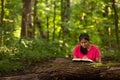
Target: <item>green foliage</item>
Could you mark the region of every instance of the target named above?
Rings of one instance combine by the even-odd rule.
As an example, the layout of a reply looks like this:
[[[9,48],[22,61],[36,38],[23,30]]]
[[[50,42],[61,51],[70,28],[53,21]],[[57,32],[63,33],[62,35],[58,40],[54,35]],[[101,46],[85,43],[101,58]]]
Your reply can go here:
[[[67,51],[69,51],[63,48],[66,48],[61,46],[62,44],[56,41],[57,42],[53,41],[49,42],[45,40],[40,39],[36,39],[32,40],[22,39],[19,43],[19,41],[15,43],[16,42],[12,43],[11,47],[4,46],[0,48],[0,59],[2,64],[1,65],[1,71],[5,71],[5,67],[4,69],[3,66],[6,66],[6,72],[9,71],[7,72],[14,70],[14,69],[17,70],[22,69],[24,70],[25,68],[30,66],[31,65],[35,65],[33,64],[39,63],[43,61],[51,58],[60,57],[65,57],[67,55],[66,52]],[[8,62],[12,62],[11,65],[9,65],[10,63]],[[8,65],[6,64],[9,63]],[[10,67],[13,66],[15,67]],[[22,64],[24,65],[21,65]]]
[[[5,73],[18,71],[23,70],[23,66],[24,67],[22,63],[22,61],[21,63],[18,59],[18,57],[17,57],[12,53],[10,53],[12,52],[7,49],[9,48],[5,49],[1,51],[0,52],[0,72],[4,74]],[[2,49],[3,49],[3,48],[2,47]]]
[[[36,54],[40,56],[48,55],[49,56],[50,55],[54,57],[57,53],[58,56],[60,54],[61,55],[63,54],[59,51],[61,51],[60,48],[61,48],[59,42],[57,42],[53,41],[49,42],[45,40],[40,39],[36,39],[32,40],[28,41],[30,40],[21,40],[20,51],[23,51],[22,54],[23,53],[28,53],[28,54],[32,52],[29,52],[29,53],[25,51],[28,51],[28,50],[34,52],[31,54]],[[26,50],[24,51],[22,50]]]
[[[0,63],[0,72],[5,73],[11,72],[14,71],[18,71],[23,69],[22,63],[15,61],[8,61],[10,60],[6,58],[6,59],[1,60]]]
[[[47,41],[45,37],[45,39],[39,39],[37,38],[41,35],[40,34],[38,26],[35,26],[35,30],[37,30],[35,35],[36,39],[21,39],[19,42],[20,36],[22,11],[22,1],[20,0],[8,0],[4,2],[6,3],[5,4],[4,13],[5,11],[4,20],[4,25],[0,27],[0,61],[0,70],[1,72],[14,71],[18,70],[23,69],[27,66],[27,67],[38,62],[40,62],[47,59],[57,57],[67,57],[72,54],[73,49],[75,45],[79,44],[78,38],[80,33],[85,32],[86,32],[90,35],[91,41],[91,42],[100,47],[102,53],[102,57],[108,56],[113,57],[113,60],[120,60],[119,57],[120,57],[120,53],[115,51],[116,47],[115,46],[120,44],[116,44],[115,28],[114,21],[114,12],[112,8],[112,4],[111,0],[87,0],[89,1],[83,0],[72,0],[69,12],[69,21],[67,22],[61,22],[61,0],[54,0],[56,3],[56,15],[54,16],[54,5],[52,0],[48,1],[48,3],[45,2],[45,0],[38,0],[37,9],[37,10],[36,14],[38,18],[38,22],[40,22],[41,30],[48,38],[47,33],[48,30],[49,32],[49,41]],[[55,17],[55,40],[52,40],[53,34],[53,24],[54,26],[53,20]],[[64,35],[63,35],[61,25],[63,25],[66,30],[65,35]],[[117,9],[118,9],[117,14],[118,12],[119,14],[120,10],[119,3]],[[106,11],[106,5],[108,5],[108,14]],[[46,27],[47,25],[46,21],[48,16],[48,28]],[[63,36],[66,38],[63,40]],[[118,4],[120,1],[118,0]],[[120,22],[118,25],[120,26]],[[1,10],[1,5],[0,8]],[[104,14],[106,13],[107,15]]]
[[[107,67],[108,68],[113,67],[118,65],[118,64],[114,62],[110,62],[106,64],[98,63],[94,63],[91,65],[95,68],[102,67]]]

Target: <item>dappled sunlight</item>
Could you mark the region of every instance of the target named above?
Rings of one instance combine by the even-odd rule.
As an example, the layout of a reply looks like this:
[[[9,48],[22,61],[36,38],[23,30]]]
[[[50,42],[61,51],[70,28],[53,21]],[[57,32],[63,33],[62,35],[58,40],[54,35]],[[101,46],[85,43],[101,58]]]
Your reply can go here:
[[[110,80],[109,78],[112,70],[113,72],[113,77],[120,76],[119,73],[120,68],[118,68],[120,61],[120,36],[119,32],[120,20],[119,15],[120,17],[120,0],[1,0],[0,3],[1,3],[0,8],[1,12],[0,23],[0,76],[8,74],[11,75],[15,75],[28,73],[32,73],[36,68],[35,77],[40,78],[44,78],[44,80],[50,79],[55,80],[75,80],[84,79],[83,77],[87,78],[91,78],[91,80],[97,80],[96,76],[100,78],[102,77],[106,77]],[[90,63],[88,67],[79,65],[82,64],[72,62],[73,54],[74,49],[76,45],[80,45],[79,35],[82,33],[87,33],[90,37],[90,44],[95,44],[101,50],[102,63],[97,63],[91,64]],[[89,73],[95,76],[88,75],[88,73]],[[85,73],[79,73],[83,71]],[[77,49],[80,51],[80,48]],[[89,69],[88,71],[87,73],[87,69]],[[89,66],[92,65],[92,67]]]

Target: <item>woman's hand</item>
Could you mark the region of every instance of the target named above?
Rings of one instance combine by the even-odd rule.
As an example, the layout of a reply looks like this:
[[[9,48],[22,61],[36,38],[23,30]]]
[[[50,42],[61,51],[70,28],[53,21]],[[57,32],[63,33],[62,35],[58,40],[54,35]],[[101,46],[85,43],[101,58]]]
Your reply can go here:
[[[97,58],[96,57],[96,62],[101,63],[102,61],[101,62],[101,57]]]
[[[87,56],[83,56],[82,59],[88,59],[88,57]]]

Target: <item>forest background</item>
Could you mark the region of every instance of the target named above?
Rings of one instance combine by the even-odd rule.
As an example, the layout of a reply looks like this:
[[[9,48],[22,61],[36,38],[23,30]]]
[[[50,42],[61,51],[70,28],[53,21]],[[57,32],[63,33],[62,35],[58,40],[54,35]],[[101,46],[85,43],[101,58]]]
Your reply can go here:
[[[71,57],[72,52],[75,46],[75,45],[79,44],[79,42],[78,38],[80,34],[81,33],[85,32],[89,34],[91,39],[91,42],[96,45],[98,45],[102,53],[102,59],[106,56],[110,56],[112,57],[114,61],[120,61],[120,54],[119,50],[120,46],[120,42],[119,38],[120,32],[119,28],[120,24],[120,18],[119,20],[120,12],[120,0],[0,0],[0,72],[9,72],[14,71],[25,70],[25,68],[29,66],[47,59],[57,57]]]

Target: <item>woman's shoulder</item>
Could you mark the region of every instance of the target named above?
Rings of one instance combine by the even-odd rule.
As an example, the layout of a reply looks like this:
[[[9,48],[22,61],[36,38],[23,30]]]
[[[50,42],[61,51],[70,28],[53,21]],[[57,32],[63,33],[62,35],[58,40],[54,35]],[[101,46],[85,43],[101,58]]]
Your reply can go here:
[[[80,45],[76,45],[75,48],[80,48]]]
[[[92,48],[94,49],[98,49],[100,48],[96,45],[92,44]]]

